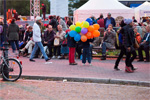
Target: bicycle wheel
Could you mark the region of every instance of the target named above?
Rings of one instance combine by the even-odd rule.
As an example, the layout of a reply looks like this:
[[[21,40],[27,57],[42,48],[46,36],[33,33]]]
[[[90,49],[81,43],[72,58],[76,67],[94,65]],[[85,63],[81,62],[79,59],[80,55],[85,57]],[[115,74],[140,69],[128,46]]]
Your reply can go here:
[[[2,75],[4,79],[8,81],[13,81],[11,82],[16,81],[20,78],[20,77],[22,73],[22,67],[19,61],[15,59],[11,58],[13,59],[8,59],[8,66],[4,65],[2,68]]]

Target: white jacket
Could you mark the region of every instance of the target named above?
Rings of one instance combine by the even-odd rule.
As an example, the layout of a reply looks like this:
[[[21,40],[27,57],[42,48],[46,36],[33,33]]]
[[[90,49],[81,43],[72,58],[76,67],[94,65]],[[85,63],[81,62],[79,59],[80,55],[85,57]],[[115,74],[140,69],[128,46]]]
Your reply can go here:
[[[41,42],[41,32],[40,28],[37,23],[34,23],[33,28],[33,41],[36,42]]]

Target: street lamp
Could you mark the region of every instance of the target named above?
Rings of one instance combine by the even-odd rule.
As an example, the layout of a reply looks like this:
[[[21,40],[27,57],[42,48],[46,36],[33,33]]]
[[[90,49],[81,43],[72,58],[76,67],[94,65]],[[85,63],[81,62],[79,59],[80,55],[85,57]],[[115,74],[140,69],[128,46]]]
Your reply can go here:
[[[4,0],[4,40],[5,38],[4,45],[5,51],[4,52],[4,56],[8,64],[7,58],[8,60],[8,45],[9,45],[7,41],[7,37],[6,39],[7,35],[6,31],[8,26],[7,26],[6,13],[6,0]],[[9,75],[7,67],[5,65],[4,70],[5,68],[5,73],[4,73],[7,78]],[[3,80],[5,81],[4,77]]]

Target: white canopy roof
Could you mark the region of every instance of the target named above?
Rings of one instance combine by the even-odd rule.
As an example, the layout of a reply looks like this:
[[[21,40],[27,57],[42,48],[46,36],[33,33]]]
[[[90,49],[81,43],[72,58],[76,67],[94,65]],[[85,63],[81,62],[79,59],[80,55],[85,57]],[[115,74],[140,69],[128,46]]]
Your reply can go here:
[[[102,12],[105,18],[107,15],[107,13],[111,13],[112,15],[112,17],[117,18],[115,17],[121,16],[125,18],[132,18],[133,15],[134,17],[134,10],[130,8],[127,7],[121,3],[116,0],[90,0],[74,12],[74,15],[75,21],[83,21],[87,18],[93,15],[93,16],[98,17],[99,17],[99,16]]]
[[[140,20],[140,17],[143,17],[150,16],[150,3],[146,1],[147,2],[145,2],[141,5],[139,7],[135,8],[135,16],[139,23]]]

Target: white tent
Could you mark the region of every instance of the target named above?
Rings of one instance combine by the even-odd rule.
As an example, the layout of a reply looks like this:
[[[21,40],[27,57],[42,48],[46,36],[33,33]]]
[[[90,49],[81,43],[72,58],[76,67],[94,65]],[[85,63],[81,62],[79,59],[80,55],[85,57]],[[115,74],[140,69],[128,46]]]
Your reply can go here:
[[[139,7],[135,8],[135,17],[139,23],[140,20],[140,17],[143,17],[150,16],[150,3],[146,1],[147,2],[145,2],[141,5]]]
[[[116,0],[90,0],[78,9],[75,11],[74,12],[75,23],[77,21],[83,21],[87,18],[88,18],[93,15],[94,16],[97,18],[99,17],[101,13],[105,16],[103,17],[107,17],[107,13],[111,13],[112,15],[112,17],[117,18],[119,16],[121,16],[125,18],[132,18],[133,15],[134,17],[134,10],[130,8],[127,7],[118,1]]]

